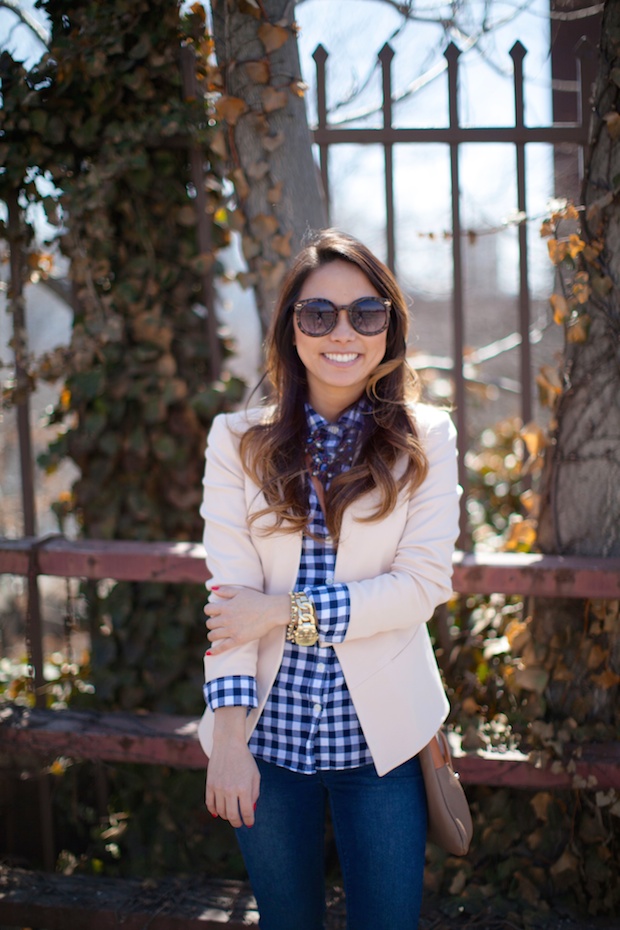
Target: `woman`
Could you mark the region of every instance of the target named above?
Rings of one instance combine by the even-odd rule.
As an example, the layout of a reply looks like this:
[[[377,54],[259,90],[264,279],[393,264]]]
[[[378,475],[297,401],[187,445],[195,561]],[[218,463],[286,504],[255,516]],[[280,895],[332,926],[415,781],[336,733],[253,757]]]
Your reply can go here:
[[[210,812],[231,822],[236,831],[259,908],[262,930],[320,930],[324,919],[324,812],[329,801],[346,894],[349,930],[412,930],[418,925],[426,832],[425,794],[417,754],[439,728],[449,710],[425,625],[436,607],[451,595],[451,558],[458,527],[458,497],[454,430],[447,414],[415,403],[414,378],[406,362],[407,307],[391,272],[356,239],[328,229],[302,249],[284,283],[267,342],[267,370],[275,390],[275,406],[216,417],[209,438],[202,510],[212,594],[205,610],[210,641],[205,663],[207,709],[200,726],[201,741],[208,758],[206,802]]]

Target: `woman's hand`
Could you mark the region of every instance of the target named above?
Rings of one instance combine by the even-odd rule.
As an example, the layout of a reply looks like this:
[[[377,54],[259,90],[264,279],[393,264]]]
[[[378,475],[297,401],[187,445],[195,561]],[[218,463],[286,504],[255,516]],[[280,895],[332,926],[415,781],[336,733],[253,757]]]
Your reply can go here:
[[[203,609],[209,619],[206,621],[211,645],[210,652],[214,655],[263,637],[277,626],[288,624],[290,617],[289,595],[266,595],[253,589],[233,586],[224,586],[212,589],[217,595],[217,600],[211,601]]]
[[[211,814],[229,821],[233,827],[245,826],[250,827],[254,824],[254,814],[259,795],[260,775],[255,761],[247,745],[245,734],[246,707],[223,707],[215,710],[215,725],[213,750],[207,767],[206,805]]]

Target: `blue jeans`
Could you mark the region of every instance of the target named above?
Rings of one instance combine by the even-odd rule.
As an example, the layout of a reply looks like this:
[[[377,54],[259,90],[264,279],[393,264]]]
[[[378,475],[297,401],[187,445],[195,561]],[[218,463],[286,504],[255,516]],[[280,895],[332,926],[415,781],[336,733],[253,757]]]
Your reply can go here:
[[[426,797],[417,756],[380,778],[372,764],[353,769],[324,771],[308,776],[257,759],[262,782],[254,827],[235,830],[259,909],[261,930],[323,930],[325,913],[324,858],[325,801],[329,801],[346,896],[347,930],[416,930],[421,903],[426,834]]]

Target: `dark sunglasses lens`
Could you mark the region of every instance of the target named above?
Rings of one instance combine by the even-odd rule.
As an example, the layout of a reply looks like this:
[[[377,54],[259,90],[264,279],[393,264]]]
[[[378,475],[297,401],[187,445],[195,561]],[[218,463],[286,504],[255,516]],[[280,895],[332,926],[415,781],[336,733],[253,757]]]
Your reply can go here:
[[[387,324],[389,311],[380,299],[366,298],[352,304],[349,312],[352,326],[361,334],[366,335],[371,335],[380,333],[386,328]]]
[[[302,306],[298,313],[298,322],[302,331],[308,335],[323,335],[331,331],[334,327],[336,316],[336,312],[330,303],[319,301],[313,301]]]

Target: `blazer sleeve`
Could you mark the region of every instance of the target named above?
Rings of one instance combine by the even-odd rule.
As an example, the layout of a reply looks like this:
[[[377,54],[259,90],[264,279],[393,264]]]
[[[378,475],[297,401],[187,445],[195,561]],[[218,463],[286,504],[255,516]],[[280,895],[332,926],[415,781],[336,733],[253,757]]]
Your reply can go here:
[[[264,587],[264,577],[260,560],[251,539],[248,524],[244,474],[239,453],[239,438],[233,427],[237,419],[222,413],[214,419],[207,442],[206,463],[203,485],[203,499],[200,512],[204,522],[204,541],[208,566],[212,576],[209,585],[240,585],[262,591]],[[256,676],[258,639],[215,656],[205,656],[205,681],[231,676]],[[209,599],[216,600],[218,595],[212,591]]]
[[[394,629],[417,627],[430,619],[435,608],[451,597],[452,556],[459,527],[459,505],[460,489],[458,485],[456,450],[456,431],[449,416],[442,411],[432,411],[428,423],[420,426],[429,466],[427,476],[408,501],[405,525],[389,570],[371,578],[348,582],[351,607],[346,642]]]

